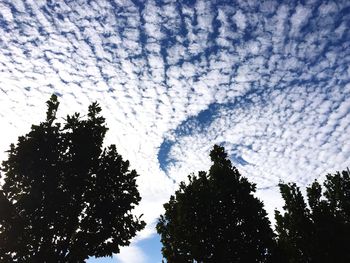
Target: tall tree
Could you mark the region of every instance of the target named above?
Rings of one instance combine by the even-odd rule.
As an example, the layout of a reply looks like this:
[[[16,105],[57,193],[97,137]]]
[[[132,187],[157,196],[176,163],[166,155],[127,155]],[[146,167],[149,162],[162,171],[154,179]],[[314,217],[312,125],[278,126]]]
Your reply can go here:
[[[245,178],[241,176],[237,169],[233,167],[225,152],[223,147],[215,145],[210,154],[211,159],[213,163],[208,173],[199,171],[198,176],[190,175],[188,184],[181,182],[180,187],[170,199],[168,203],[164,204],[165,214],[160,217],[157,226],[157,230],[160,235],[163,246],[162,251],[164,257],[169,263],[188,262],[245,262],[267,262],[273,246],[273,233],[262,202],[253,196],[256,187]]]
[[[302,194],[300,190],[295,183],[287,184],[283,184],[279,184],[281,195],[285,202],[283,208],[286,212],[283,216],[279,211],[275,211],[276,227],[278,246],[276,257],[276,262],[291,262],[296,263],[298,262],[303,263],[309,262],[311,256],[310,245],[311,235],[313,226],[310,217],[310,211],[307,207]]]
[[[280,184],[280,189],[285,202],[284,213],[276,212],[276,226],[278,250],[284,257],[283,262],[288,262],[292,263],[297,262],[315,263],[330,262],[350,262],[350,252],[348,248],[350,241],[350,176],[349,171],[338,172],[334,175],[328,174],[323,184],[324,190],[316,180],[311,186],[307,187],[307,194],[308,206],[298,187],[294,184]]]
[[[141,198],[137,189],[136,180],[137,174],[135,170],[129,170],[129,162],[124,160],[117,152],[115,144],[103,149],[102,145],[107,129],[104,118],[100,115],[101,109],[97,103],[93,103],[89,108],[87,118],[83,120],[78,113],[67,117],[64,124],[58,123],[56,119],[56,114],[59,104],[56,96],[52,95],[51,99],[47,102],[48,107],[46,120],[38,125],[33,125],[30,132],[24,136],[19,137],[17,144],[11,144],[7,160],[3,162],[2,167],[5,181],[0,190],[0,262],[84,262],[89,256],[102,257],[118,253],[120,246],[125,246],[129,244],[131,238],[144,227],[144,222],[140,218],[133,215],[132,210],[139,202]]]

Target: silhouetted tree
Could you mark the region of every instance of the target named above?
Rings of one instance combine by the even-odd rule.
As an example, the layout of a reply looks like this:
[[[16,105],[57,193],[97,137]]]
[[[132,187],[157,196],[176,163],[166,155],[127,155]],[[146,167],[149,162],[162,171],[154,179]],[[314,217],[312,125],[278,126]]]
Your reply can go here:
[[[210,154],[213,163],[208,173],[199,171],[198,176],[190,175],[188,184],[181,182],[180,187],[170,199],[168,203],[164,204],[165,214],[160,217],[157,226],[157,231],[161,236],[161,241],[163,245],[162,252],[164,257],[169,263],[202,262],[238,262],[266,262],[270,256],[273,245],[273,235],[267,215],[263,207],[263,203],[253,196],[256,187],[245,178],[241,176],[237,169],[233,167],[223,148],[215,145]]]
[[[310,216],[310,212],[304,200],[302,193],[295,183],[287,184],[283,184],[279,184],[281,195],[285,202],[283,209],[287,212],[282,216],[279,211],[275,211],[276,227],[278,246],[276,258],[275,262],[291,262],[295,263],[300,262],[309,262],[311,256],[310,245],[312,228],[312,224]]]
[[[103,149],[102,144],[106,131],[105,120],[100,114],[101,109],[97,103],[93,103],[89,108],[87,118],[83,120],[78,113],[67,117],[64,124],[56,122],[56,113],[59,103],[54,94],[47,103],[48,107],[46,120],[38,125],[33,125],[30,132],[24,136],[19,137],[17,145],[11,144],[7,160],[3,162],[2,169],[5,181],[0,191],[0,262],[84,262],[89,256],[102,257],[118,253],[120,246],[128,245],[131,238],[144,227],[144,223],[139,217],[135,217],[131,212],[141,199],[137,189],[136,180],[137,174],[135,170],[129,171],[129,161],[124,161],[117,152],[115,144]]]
[[[322,193],[322,187],[316,180],[307,190],[308,207],[299,189],[295,184],[280,184],[280,190],[285,203],[283,215],[276,210],[276,231],[278,235],[277,240],[279,255],[282,256],[283,262],[288,262],[292,263],[297,262],[309,263],[336,262],[350,262],[350,251],[347,246],[350,242],[350,176],[348,170],[341,173],[337,172],[333,175],[328,174],[324,183],[324,190]]]

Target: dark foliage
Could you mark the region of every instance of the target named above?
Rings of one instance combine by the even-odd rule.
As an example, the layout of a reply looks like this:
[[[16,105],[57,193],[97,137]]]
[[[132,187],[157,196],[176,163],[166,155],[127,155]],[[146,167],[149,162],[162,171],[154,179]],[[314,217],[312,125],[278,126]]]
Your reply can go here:
[[[169,263],[202,262],[223,262],[227,263],[232,262],[242,263],[253,262],[267,262],[273,246],[273,234],[265,211],[262,202],[253,196],[255,185],[248,182],[229,161],[223,147],[215,146],[210,154],[213,164],[208,173],[199,171],[198,176],[190,175],[188,184],[181,182],[180,189],[175,192],[175,196],[171,196],[170,201],[164,205],[165,213],[160,219],[157,225],[157,230],[160,235],[163,246],[162,251],[164,257]]]
[[[64,124],[56,123],[56,113],[59,103],[55,94],[47,103],[48,107],[46,120],[38,125],[33,125],[30,132],[24,136],[19,137],[17,145],[11,144],[8,157],[2,166],[5,182],[0,191],[0,262],[84,262],[89,256],[102,257],[118,253],[120,246],[128,245],[131,238],[144,227],[144,222],[132,215],[131,210],[140,202],[140,196],[136,184],[137,172],[129,169],[129,162],[122,160],[114,145],[102,149],[103,140],[106,132],[105,120],[100,114],[101,110],[97,103],[93,103],[89,108],[87,119],[82,119],[77,113],[67,117]]]
[[[279,254],[279,261],[284,262],[297,263],[295,262],[309,263],[350,262],[350,250],[347,248],[350,243],[350,175],[348,171],[332,175],[327,175],[323,192],[320,184],[316,180],[307,190],[308,207],[299,189],[295,184],[280,184],[280,190],[285,203],[283,216],[280,212],[276,211],[276,231],[278,235],[277,241]]]

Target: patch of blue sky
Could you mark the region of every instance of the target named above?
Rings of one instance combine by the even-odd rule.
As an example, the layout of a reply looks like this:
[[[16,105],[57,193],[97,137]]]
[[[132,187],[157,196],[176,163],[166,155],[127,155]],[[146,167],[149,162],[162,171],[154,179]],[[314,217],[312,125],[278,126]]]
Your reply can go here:
[[[210,104],[207,109],[201,111],[198,115],[190,117],[181,123],[175,130],[171,131],[171,135],[163,141],[159,149],[158,155],[157,157],[161,168],[165,173],[169,164],[175,164],[176,160],[170,157],[169,154],[173,145],[177,143],[177,140],[181,140],[181,138],[187,136],[192,135],[195,133],[205,133],[207,128],[218,118],[223,110],[232,110],[236,108],[243,110],[253,106],[256,102],[255,98],[259,98],[259,103],[262,107],[264,103],[268,103],[268,93],[262,88],[257,86],[256,88],[253,88],[243,95],[236,98],[231,102],[221,104],[217,103]],[[232,155],[231,158],[233,162],[243,165],[247,165],[248,163],[245,159],[238,155]],[[174,138],[174,140],[168,138]]]
[[[156,234],[151,237],[140,241],[137,244],[137,245],[147,256],[147,262],[144,263],[161,263],[162,258],[161,251],[161,247],[160,236]]]
[[[137,242],[137,248],[140,254],[144,255],[144,257],[139,259],[140,261],[138,262],[147,263],[161,263],[162,259],[161,251],[161,247],[160,236],[158,235],[154,235],[146,239],[141,240]],[[98,258],[92,257],[87,260],[87,263],[129,263],[123,260],[122,262],[118,257],[113,256],[115,257],[102,257]]]
[[[198,115],[190,117],[180,124],[174,131],[175,137],[181,136],[185,136],[191,134],[193,131],[193,129],[199,130],[203,130],[204,129],[214,120],[221,105],[216,103],[215,103],[208,105],[208,108],[200,112],[199,113]]]
[[[242,157],[238,155],[234,154],[232,155],[229,156],[229,157],[233,163],[234,164],[239,164],[243,166],[247,165],[250,163],[248,162]]]
[[[104,257],[98,258],[92,257],[90,258],[85,262],[90,263],[116,263],[116,259],[112,257]]]
[[[169,160],[169,153],[171,149],[171,146],[175,143],[167,139],[163,141],[159,149],[158,156],[157,156],[159,163],[161,169],[166,172],[167,167],[172,161],[173,160]]]
[[[177,138],[188,135],[192,134],[196,129],[196,131],[200,130],[202,131],[211,124],[218,112],[220,105],[215,103],[210,105],[209,105],[207,109],[200,112],[198,115],[190,117],[183,122],[172,132],[173,138]],[[165,139],[162,143],[159,149],[158,156],[157,156],[161,169],[166,172],[167,171],[167,167],[170,163],[174,164],[176,161],[170,158],[169,155],[172,145],[177,142],[170,139]]]

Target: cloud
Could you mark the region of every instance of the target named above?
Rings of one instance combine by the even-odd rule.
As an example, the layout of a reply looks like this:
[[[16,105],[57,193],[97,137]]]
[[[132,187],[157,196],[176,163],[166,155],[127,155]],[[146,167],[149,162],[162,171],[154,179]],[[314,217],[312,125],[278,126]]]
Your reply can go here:
[[[244,31],[247,25],[246,17],[241,10],[238,10],[234,16],[233,18],[234,18],[236,24],[239,29],[239,30]]]
[[[298,5],[295,10],[290,20],[291,24],[291,34],[294,35],[298,35],[302,27],[303,26],[308,22],[308,18],[309,18],[312,12],[312,10],[310,7],[306,7],[302,5]]]
[[[120,252],[120,253],[114,256],[120,263],[145,263],[149,261],[147,261],[147,257],[146,255],[141,249],[134,245],[131,245],[127,247],[123,247]]]

